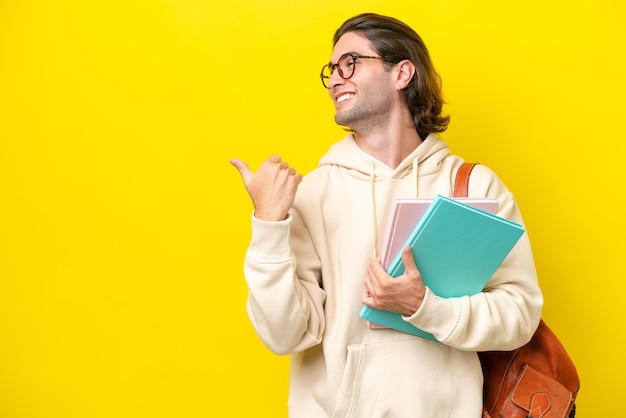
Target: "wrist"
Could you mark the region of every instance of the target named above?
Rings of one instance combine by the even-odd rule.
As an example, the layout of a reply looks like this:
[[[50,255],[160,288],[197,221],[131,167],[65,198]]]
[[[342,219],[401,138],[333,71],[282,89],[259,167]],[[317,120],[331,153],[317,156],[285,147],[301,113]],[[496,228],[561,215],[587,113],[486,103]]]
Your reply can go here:
[[[268,222],[275,222],[282,221],[286,220],[289,216],[289,213],[283,215],[269,212],[265,212],[256,210],[253,212],[253,216],[257,219]]]

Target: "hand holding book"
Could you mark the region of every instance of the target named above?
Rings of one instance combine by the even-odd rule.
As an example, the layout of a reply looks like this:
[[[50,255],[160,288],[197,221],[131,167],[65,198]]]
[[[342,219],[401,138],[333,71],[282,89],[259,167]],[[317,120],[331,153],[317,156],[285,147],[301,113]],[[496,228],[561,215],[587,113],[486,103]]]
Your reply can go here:
[[[406,268],[405,272],[400,276],[390,279],[387,272],[380,262],[380,259],[372,261],[368,269],[368,275],[365,281],[365,288],[363,302],[369,306],[374,306],[380,310],[392,310],[407,316],[411,315],[419,309],[426,293],[426,288],[423,283],[420,273],[414,261],[411,247],[407,246],[402,251],[402,261]],[[394,281],[393,286],[389,286],[389,280]]]
[[[425,285],[439,297],[454,297],[477,294],[481,291],[524,232],[523,228],[516,223],[450,198],[437,196],[428,207],[415,228],[411,232],[405,244],[411,247],[415,261]],[[435,340],[433,336],[417,328],[402,319],[400,314],[376,309],[365,305],[360,312],[361,317],[371,322],[412,334]],[[405,266],[400,252],[389,264],[387,271],[392,277],[397,277],[404,272]]]

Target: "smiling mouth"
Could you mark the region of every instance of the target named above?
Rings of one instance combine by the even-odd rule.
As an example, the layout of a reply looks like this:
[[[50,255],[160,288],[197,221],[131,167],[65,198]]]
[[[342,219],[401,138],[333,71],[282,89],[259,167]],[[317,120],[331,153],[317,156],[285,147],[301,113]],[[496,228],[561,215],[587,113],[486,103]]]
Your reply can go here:
[[[347,93],[338,97],[336,100],[337,103],[341,103],[354,97],[356,95],[352,93]]]

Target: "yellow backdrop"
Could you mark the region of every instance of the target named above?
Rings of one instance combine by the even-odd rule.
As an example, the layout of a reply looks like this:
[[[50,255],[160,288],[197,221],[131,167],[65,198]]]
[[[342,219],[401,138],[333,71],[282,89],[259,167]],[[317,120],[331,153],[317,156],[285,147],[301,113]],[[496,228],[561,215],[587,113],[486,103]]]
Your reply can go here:
[[[543,316],[561,338],[579,368],[582,384],[578,405],[581,418],[622,415],[621,393],[626,367],[623,355],[626,283],[623,266],[625,225],[622,205],[625,153],[623,126],[626,69],[623,62],[626,10],[621,0],[539,1],[520,2],[453,0],[408,3],[402,0],[319,0],[286,2],[205,0],[1,0],[0,5],[0,418],[224,417],[229,416],[286,417],[288,358],[273,355],[259,342],[246,317],[242,262],[249,235],[250,202],[229,157],[246,159],[254,169],[267,157],[276,152],[304,173],[313,169],[324,151],[344,134],[332,121],[333,109],[317,75],[330,56],[332,33],[344,19],[366,10],[397,16],[413,26],[424,38],[442,77],[452,126],[444,135],[454,152],[494,168],[517,195],[531,237],[546,303]]]

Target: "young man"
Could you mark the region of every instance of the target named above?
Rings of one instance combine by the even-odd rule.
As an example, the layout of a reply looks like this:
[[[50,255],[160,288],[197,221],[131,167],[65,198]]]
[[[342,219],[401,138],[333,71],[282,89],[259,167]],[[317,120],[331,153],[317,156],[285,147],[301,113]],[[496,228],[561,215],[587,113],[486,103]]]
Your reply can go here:
[[[511,350],[527,342],[537,327],[543,303],[528,238],[525,233],[481,294],[469,297],[441,298],[424,286],[410,250],[403,251],[404,274],[396,279],[387,275],[378,257],[393,198],[407,197],[431,198],[438,194],[451,196],[455,175],[463,160],[450,154],[447,145],[435,134],[445,130],[449,119],[442,115],[440,83],[426,48],[417,33],[397,19],[365,13],[347,20],[336,32],[330,63],[322,69],[322,80],[336,108],[335,121],[353,132],[332,146],[320,161],[319,167],[304,178],[277,156],[269,157],[254,174],[244,162],[233,158],[253,203],[252,236],[245,262],[245,275],[249,289],[248,314],[260,338],[276,354],[291,354],[289,413],[290,417],[480,418],[482,410],[482,373],[476,351]],[[493,197],[499,201],[498,215],[522,224],[522,218],[512,194],[491,170],[480,164],[472,173],[469,186],[470,196]],[[405,320],[434,335],[439,343],[388,329],[371,329],[358,317],[362,304],[402,314]]]

